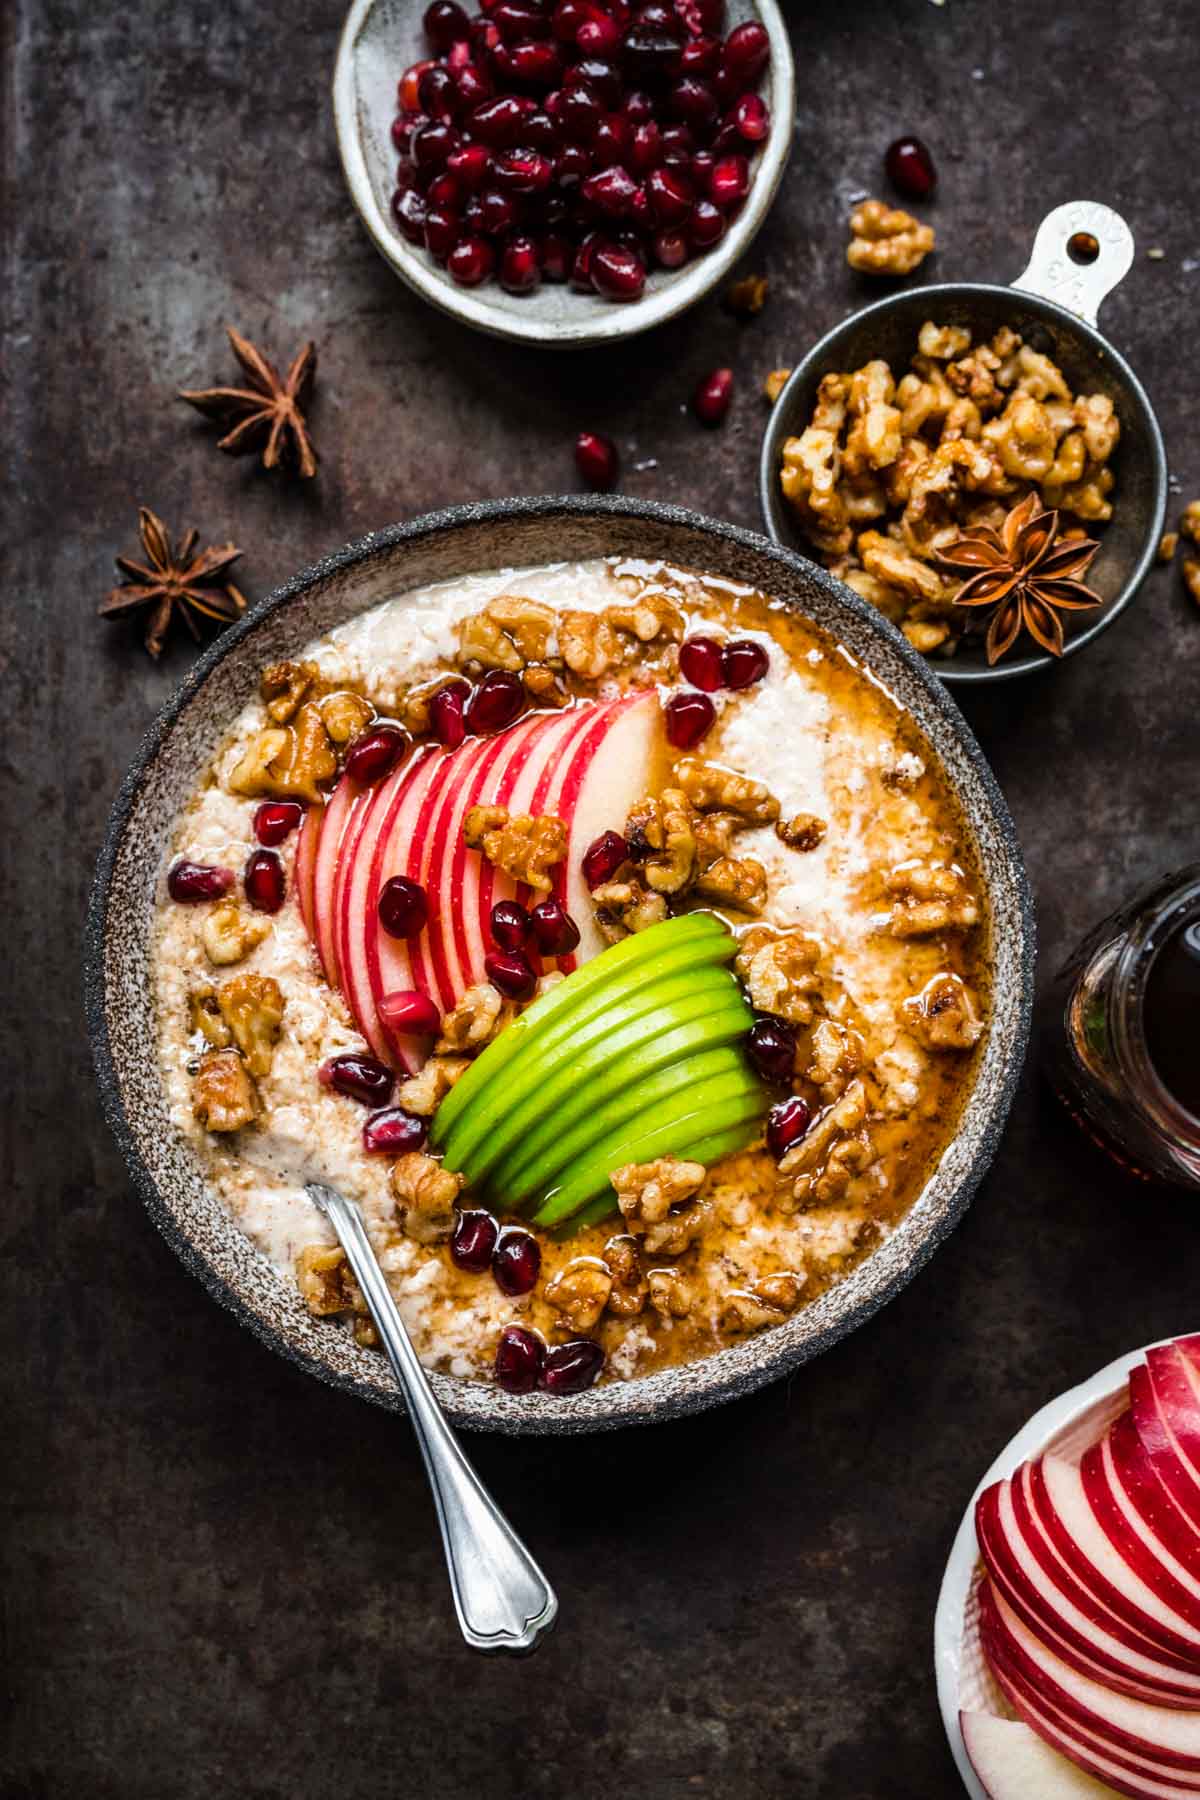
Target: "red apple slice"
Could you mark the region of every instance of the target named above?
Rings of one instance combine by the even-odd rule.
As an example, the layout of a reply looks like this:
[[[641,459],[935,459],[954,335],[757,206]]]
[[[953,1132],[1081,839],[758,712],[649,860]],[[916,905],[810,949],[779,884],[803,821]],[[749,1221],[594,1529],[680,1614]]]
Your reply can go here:
[[[1187,1461],[1161,1406],[1148,1368],[1140,1366],[1130,1371],[1129,1392],[1132,1416],[1141,1447],[1163,1485],[1196,1527],[1200,1530],[1200,1478]]]
[[[454,766],[410,851],[429,904],[429,923],[426,931],[415,943],[411,951],[418,986],[434,998],[444,1013],[458,998],[446,977],[445,938],[454,932],[449,890],[449,868],[466,809],[465,802],[487,770],[512,753],[513,740],[528,735],[529,722],[524,720],[494,738],[472,740],[454,752]]]
[[[1126,1411],[1112,1425],[1108,1438],[1114,1470],[1123,1491],[1148,1529],[1183,1566],[1193,1579],[1200,1579],[1200,1533],[1187,1514],[1179,1508],[1159,1479],[1153,1465],[1143,1449],[1130,1411]]]
[[[315,940],[315,911],[314,880],[316,859],[325,808],[324,803],[307,806],[297,842],[294,866],[294,883],[303,922],[310,940]]]
[[[418,752],[370,791],[368,807],[351,822],[343,837],[343,874],[335,889],[337,900],[337,945],[344,997],[359,1028],[376,1056],[409,1069],[413,1058],[398,1052],[392,1033],[379,1016],[366,954],[364,925],[374,853],[387,819],[394,816],[422,771],[428,756]]]
[[[364,887],[356,892],[355,953],[361,967],[356,990],[367,996],[378,1019],[378,1005],[384,994],[416,987],[409,942],[390,937],[379,923],[378,902],[384,882],[394,874],[410,874],[406,846],[410,846],[419,818],[430,803],[430,794],[445,778],[454,756],[430,745],[412,771],[411,779],[393,792],[361,851],[364,859]],[[428,1050],[428,1042],[392,1031],[380,1018],[379,1025],[392,1051],[391,1060],[407,1070],[419,1068]]]
[[[1200,1587],[1146,1528],[1116,1480],[1107,1439],[1087,1451],[1079,1465],[1083,1489],[1093,1513],[1115,1549],[1150,1588],[1200,1633]]]
[[[1147,1353],[1147,1365],[1159,1405],[1182,1452],[1193,1470],[1200,1474],[1200,1406],[1184,1360],[1174,1345],[1151,1348]]]
[[[1107,1800],[1115,1790],[1075,1765],[1058,1746],[1053,1746],[1023,1719],[1010,1719],[987,1713],[963,1713],[959,1715],[960,1729],[970,1763],[990,1800]]]
[[[335,788],[327,805],[315,860],[313,880],[315,939],[318,953],[327,982],[336,987],[339,983],[335,944],[335,919],[333,892],[338,869],[342,837],[359,789],[344,773]]]

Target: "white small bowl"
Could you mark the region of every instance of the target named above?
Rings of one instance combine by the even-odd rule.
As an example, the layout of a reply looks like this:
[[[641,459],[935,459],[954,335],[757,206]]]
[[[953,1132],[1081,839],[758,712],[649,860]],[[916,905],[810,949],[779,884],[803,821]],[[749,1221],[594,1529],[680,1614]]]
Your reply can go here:
[[[626,338],[679,314],[719,284],[750,245],[766,217],[790,153],[794,126],[794,69],[787,29],[775,0],[729,0],[728,27],[757,18],[768,31],[771,53],[764,94],[772,114],[768,139],[752,162],[753,180],[746,203],[717,248],[676,270],[650,272],[642,299],[622,304],[575,292],[568,284],[545,284],[528,296],[509,295],[494,280],[472,290],[458,286],[422,247],[410,245],[393,225],[390,206],[397,156],[390,137],[399,78],[410,64],[427,54],[421,26],[427,0],[354,0],[341,35],[333,82],[334,115],[341,158],[352,199],[378,250],[407,285],[444,312],[492,335],[554,347],[577,347]]]
[[[979,1494],[996,1482],[1012,1475],[1023,1462],[1048,1451],[1073,1456],[1097,1441],[1126,1405],[1128,1375],[1155,1345],[1149,1345],[1119,1357],[1082,1384],[1055,1399],[1034,1415],[997,1457],[979,1483],[966,1510],[947,1563],[935,1616],[934,1657],[939,1704],[952,1755],[971,1800],[990,1800],[970,1763],[960,1727],[960,1709],[1003,1710],[973,1632],[968,1627],[968,1605],[981,1559],[973,1521]]]

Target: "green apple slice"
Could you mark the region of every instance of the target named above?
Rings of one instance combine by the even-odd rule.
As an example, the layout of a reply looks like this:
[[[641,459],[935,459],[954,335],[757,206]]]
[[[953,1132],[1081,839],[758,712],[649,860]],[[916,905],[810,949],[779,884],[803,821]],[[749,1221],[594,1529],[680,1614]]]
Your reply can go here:
[[[474,1102],[484,1087],[529,1045],[529,1040],[576,1010],[585,999],[619,981],[639,982],[660,954],[698,943],[720,948],[720,960],[730,960],[737,947],[724,922],[712,913],[697,912],[671,918],[619,942],[572,973],[529,1007],[479,1057],[442,1102],[434,1119],[430,1140],[436,1147],[445,1141],[454,1123]]]
[[[604,1104],[592,1108],[576,1126],[564,1134],[552,1120],[548,1128],[525,1140],[492,1173],[489,1184],[507,1210],[516,1210],[535,1192],[548,1190],[559,1172],[569,1168],[596,1140],[653,1107],[657,1107],[684,1089],[692,1089],[714,1076],[746,1074],[746,1063],[735,1045],[724,1045],[674,1062],[648,1077],[626,1086]]]

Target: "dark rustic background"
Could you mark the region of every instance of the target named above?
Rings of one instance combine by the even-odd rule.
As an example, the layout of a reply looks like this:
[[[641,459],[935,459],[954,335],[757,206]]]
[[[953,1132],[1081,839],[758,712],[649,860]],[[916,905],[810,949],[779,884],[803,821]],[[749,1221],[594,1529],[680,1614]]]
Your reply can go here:
[[[2,597],[6,1117],[0,1225],[4,1264],[7,1739],[0,1756],[4,1800],[207,1800],[207,1796],[598,1796],[948,1800],[959,1791],[935,1708],[929,1639],[938,1580],[961,1509],[984,1465],[1033,1408],[1126,1348],[1198,1325],[1194,1202],[1125,1182],[1079,1139],[1029,1071],[996,1164],[957,1237],[885,1314],[786,1385],[687,1424],[587,1442],[473,1442],[483,1474],[544,1561],[563,1600],[559,1634],[532,1664],[485,1665],[459,1647],[419,1460],[403,1423],[329,1391],[268,1355],[188,1278],[142,1215],[98,1115],[80,1014],[77,943],[91,866],[123,764],[193,654],[185,641],[154,667],[131,630],[95,619],[116,551],[134,549],[137,504],[241,546],[252,597],[356,533],[452,500],[571,488],[573,434],[592,426],[620,441],[628,493],[676,500],[755,526],[760,379],[865,297],[842,261],[849,196],[879,186],[882,149],[901,130],[925,135],[942,169],[931,277],[1011,279],[1049,207],[1080,195],[1112,202],[1133,224],[1140,254],[1102,322],[1148,383],[1183,497],[1200,492],[1197,36],[1192,6],[1037,0],[837,0],[791,5],[800,89],[796,144],[778,203],[746,266],[771,274],[768,311],[737,328],[714,300],[629,347],[557,359],[499,345],[440,319],[396,282],[359,230],[341,181],[327,100],[342,0],[4,0],[4,575]],[[1084,928],[1146,877],[1197,854],[1196,761],[1200,617],[1174,572],[1155,571],[1134,610],[1077,662],[968,706],[1016,815],[1039,900],[1043,975]],[[285,358],[310,333],[319,343],[319,481],[302,490],[221,457],[174,389],[227,378],[226,319]],[[725,430],[705,435],[682,408],[698,376],[731,362],[740,388]]]

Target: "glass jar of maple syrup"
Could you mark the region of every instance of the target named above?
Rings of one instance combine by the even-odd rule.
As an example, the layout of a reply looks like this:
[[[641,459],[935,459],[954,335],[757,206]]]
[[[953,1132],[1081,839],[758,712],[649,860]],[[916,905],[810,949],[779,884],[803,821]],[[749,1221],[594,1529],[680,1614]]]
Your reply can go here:
[[[1097,927],[1082,943],[1057,978],[1053,992],[1054,1018],[1047,1040],[1049,1074],[1057,1092],[1079,1124],[1116,1160],[1138,1176],[1200,1188],[1200,864],[1192,864],[1159,881]]]

